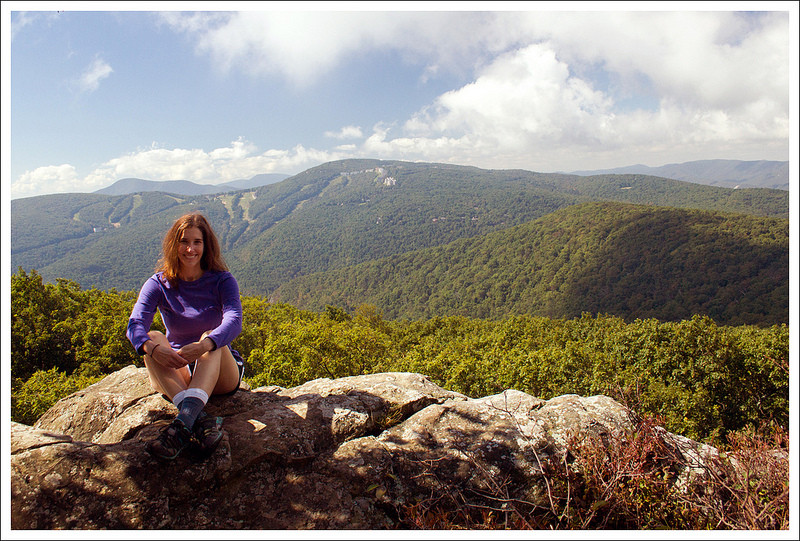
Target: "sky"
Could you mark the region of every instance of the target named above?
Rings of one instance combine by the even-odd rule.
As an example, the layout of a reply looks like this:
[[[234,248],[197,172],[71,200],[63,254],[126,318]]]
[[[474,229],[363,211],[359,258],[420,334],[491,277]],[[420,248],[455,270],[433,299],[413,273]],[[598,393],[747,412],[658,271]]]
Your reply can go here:
[[[294,174],[328,161],[352,157],[448,163],[492,169],[518,168],[542,172],[592,170],[639,164],[654,166],[702,159],[789,160],[795,148],[798,31],[796,2],[626,2],[622,3],[444,2],[221,2],[9,2],[3,2],[3,195],[12,199],[53,193],[97,191],[125,177],[217,184],[265,173]]]

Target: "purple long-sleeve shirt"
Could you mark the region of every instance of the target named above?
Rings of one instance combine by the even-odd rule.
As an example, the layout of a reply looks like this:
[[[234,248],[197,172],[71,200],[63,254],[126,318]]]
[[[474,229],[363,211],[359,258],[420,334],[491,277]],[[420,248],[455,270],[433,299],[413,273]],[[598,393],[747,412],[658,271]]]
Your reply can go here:
[[[206,271],[200,279],[193,281],[178,280],[175,288],[158,272],[148,279],[142,287],[128,322],[127,337],[139,354],[143,354],[143,345],[149,339],[147,334],[150,329],[156,310],[160,311],[166,330],[166,336],[172,347],[178,349],[188,344],[199,340],[204,332],[210,331],[209,336],[217,348],[229,345],[242,329],[242,310],[238,284],[232,274],[226,271]]]

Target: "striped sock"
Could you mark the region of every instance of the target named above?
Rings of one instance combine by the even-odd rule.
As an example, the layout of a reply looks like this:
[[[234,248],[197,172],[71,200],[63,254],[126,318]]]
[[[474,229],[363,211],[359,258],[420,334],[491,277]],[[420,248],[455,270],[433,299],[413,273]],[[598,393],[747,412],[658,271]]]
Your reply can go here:
[[[177,417],[187,428],[192,429],[193,425],[205,406],[208,400],[208,395],[202,389],[196,388],[188,388],[186,392],[185,396],[181,403],[179,413]]]

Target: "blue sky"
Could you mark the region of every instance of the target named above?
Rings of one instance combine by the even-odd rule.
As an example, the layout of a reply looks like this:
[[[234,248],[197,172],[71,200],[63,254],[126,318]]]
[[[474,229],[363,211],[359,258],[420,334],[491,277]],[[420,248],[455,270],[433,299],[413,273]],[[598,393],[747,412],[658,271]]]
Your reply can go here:
[[[265,173],[294,174],[324,162],[351,157],[440,162],[499,169],[519,168],[542,172],[600,169],[641,163],[652,166],[702,159],[789,160],[795,144],[789,110],[796,105],[797,6],[795,2],[655,3],[552,3],[321,3],[3,2],[3,89],[4,113],[3,196],[14,198],[61,192],[92,192],[127,177],[215,184]]]

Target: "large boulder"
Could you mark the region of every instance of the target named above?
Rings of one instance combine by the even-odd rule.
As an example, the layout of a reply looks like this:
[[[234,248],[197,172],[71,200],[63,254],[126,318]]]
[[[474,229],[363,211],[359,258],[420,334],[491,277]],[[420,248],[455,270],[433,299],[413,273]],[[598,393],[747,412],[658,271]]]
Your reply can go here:
[[[563,463],[575,442],[594,440],[602,442],[618,441],[636,427],[635,414],[608,397],[567,395],[545,401],[514,390],[476,400],[441,388],[419,373],[386,373],[317,380],[287,390],[276,386],[242,390],[230,397],[212,397],[207,407],[209,414],[223,416],[225,436],[216,451],[207,459],[188,453],[169,463],[156,461],[145,452],[145,445],[176,413],[175,407],[150,388],[145,369],[130,366],[55,404],[33,427],[11,423],[11,524],[13,529],[158,529],[381,529],[397,527],[403,510],[433,499],[467,494],[475,505],[496,504],[499,497],[546,506],[548,464]],[[715,450],[663,431],[664,442],[686,459],[686,476]]]

